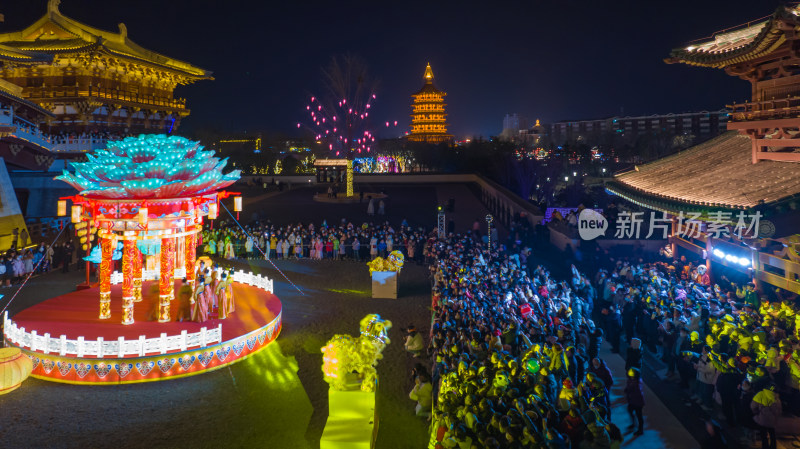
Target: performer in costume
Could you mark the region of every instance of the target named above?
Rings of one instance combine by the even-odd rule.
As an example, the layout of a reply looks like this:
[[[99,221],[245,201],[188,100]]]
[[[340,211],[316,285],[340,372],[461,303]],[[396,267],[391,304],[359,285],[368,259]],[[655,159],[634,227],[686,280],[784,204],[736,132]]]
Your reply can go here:
[[[205,278],[201,276],[196,280],[197,284],[194,294],[194,302],[192,305],[192,310],[191,317],[193,321],[202,323],[208,319],[208,307],[206,293]]]
[[[151,306],[149,310],[148,321],[158,321],[159,316],[160,294],[159,281],[151,282],[150,289]]]
[[[212,271],[207,269],[208,277],[207,275],[208,282],[205,283],[205,289],[204,294],[206,303],[206,307],[207,313],[211,313],[216,302],[215,285],[215,273]]]
[[[230,268],[229,274],[226,281],[226,297],[228,302],[227,313],[229,314],[235,312],[235,304],[232,285],[234,277],[234,268]]]
[[[223,319],[227,318],[229,305],[229,300],[227,294],[227,273],[221,273],[221,279],[217,283],[216,290],[216,295],[218,303],[218,318]]]
[[[200,261],[200,262],[197,267],[195,274],[195,279],[198,279],[204,275],[205,271],[205,261]]]
[[[176,316],[176,320],[182,322],[185,320],[191,320],[192,311],[191,310],[191,306],[193,301],[192,298],[193,293],[192,288],[187,282],[187,278],[184,278],[178,294],[178,300],[179,308]]]

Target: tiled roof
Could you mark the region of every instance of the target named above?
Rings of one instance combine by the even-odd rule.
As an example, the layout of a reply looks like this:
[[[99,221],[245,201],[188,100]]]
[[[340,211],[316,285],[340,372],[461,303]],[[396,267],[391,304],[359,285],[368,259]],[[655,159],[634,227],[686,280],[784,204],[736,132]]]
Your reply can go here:
[[[23,50],[9,46],[0,44],[0,61],[9,61],[25,63],[44,63],[52,61],[52,56],[44,53]]]
[[[652,208],[663,210],[682,205],[728,209],[748,209],[764,204],[774,203],[800,193],[800,164],[791,162],[761,161],[752,165],[750,137],[731,131],[709,141],[668,157],[639,166],[635,170],[619,175],[606,185],[609,191],[648,206],[660,203],[659,207]]]
[[[211,79],[211,72],[205,70],[185,62],[162,55],[143,48],[131,41],[127,35],[127,28],[120,23],[118,33],[101,30],[81,23],[62,15],[55,4],[48,7],[48,13],[25,29],[18,32],[0,33],[0,45],[23,52],[39,52],[49,54],[86,51],[98,47],[115,56],[138,61],[182,74],[191,79]]]
[[[413,94],[416,95],[428,93],[434,93],[439,94],[446,95],[446,93],[438,89],[434,86],[432,82],[427,82],[417,93]]]
[[[668,63],[682,63],[699,66],[721,68],[744,61],[750,60],[770,53],[786,42],[785,34],[782,23],[793,23],[796,28],[800,22],[798,18],[800,7],[780,7],[773,15],[766,19],[749,23],[731,30],[715,34],[711,39],[692,43],[680,48],[673,49],[669,58],[664,60]]]

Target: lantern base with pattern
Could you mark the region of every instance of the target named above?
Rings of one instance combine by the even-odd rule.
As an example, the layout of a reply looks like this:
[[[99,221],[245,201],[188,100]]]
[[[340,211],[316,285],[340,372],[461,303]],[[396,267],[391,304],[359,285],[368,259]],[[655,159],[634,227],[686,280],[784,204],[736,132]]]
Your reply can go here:
[[[30,374],[33,368],[32,362],[30,358],[22,353],[19,348],[12,347],[10,348],[0,348],[0,395],[8,393],[18,388],[21,384]]]

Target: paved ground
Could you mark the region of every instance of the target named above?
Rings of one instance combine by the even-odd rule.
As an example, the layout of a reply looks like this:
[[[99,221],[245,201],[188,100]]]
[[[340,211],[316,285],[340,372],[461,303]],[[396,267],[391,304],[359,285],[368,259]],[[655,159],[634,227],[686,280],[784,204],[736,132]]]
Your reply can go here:
[[[350,262],[277,262],[282,271],[304,290],[302,296],[272,268],[260,261],[250,266],[276,279],[276,292],[284,303],[284,329],[276,343],[249,359],[214,372],[172,381],[116,386],[82,386],[57,384],[30,378],[15,392],[0,397],[0,438],[3,447],[95,447],[99,444],[125,448],[152,447],[265,447],[288,448],[317,447],[327,416],[327,384],[322,380],[320,347],[335,333],[357,334],[359,320],[369,313],[378,313],[395,323],[389,337],[394,341],[387,348],[378,369],[380,380],[377,405],[380,418],[379,448],[424,447],[427,426],[413,416],[413,403],[406,396],[411,387],[408,359],[402,347],[401,326],[429,321],[430,286],[423,266],[409,265],[401,274],[401,300],[370,299],[370,280],[365,264]],[[28,306],[52,295],[68,292],[81,278],[78,273],[53,273],[33,279],[14,301],[12,310]]]
[[[642,436],[636,437],[632,435],[633,430],[627,430],[632,421],[628,413],[624,396],[624,388],[626,384],[625,367],[625,361],[618,355],[611,353],[609,345],[604,345],[600,352],[600,357],[604,359],[612,372],[614,379],[614,384],[611,390],[612,414],[612,421],[623,431],[624,441],[622,447],[634,449],[639,448],[668,448],[673,449],[696,448],[700,446],[697,441],[668,409],[649,386],[645,385],[645,406],[644,410],[645,424],[645,430]]]

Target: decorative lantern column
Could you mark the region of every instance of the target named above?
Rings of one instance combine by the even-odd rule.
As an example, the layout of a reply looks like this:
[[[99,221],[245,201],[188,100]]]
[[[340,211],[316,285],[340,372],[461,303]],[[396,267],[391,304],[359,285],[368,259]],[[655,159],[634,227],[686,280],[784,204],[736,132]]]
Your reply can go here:
[[[169,237],[161,239],[160,267],[159,290],[159,309],[158,322],[170,322],[170,303],[174,296],[174,276],[175,242],[174,238]]]
[[[133,292],[134,302],[142,302],[142,272],[143,260],[142,262],[143,255],[134,243],[133,276]]]
[[[112,257],[113,247],[113,237],[110,235],[106,237],[101,237],[101,260],[99,274],[100,302],[100,308],[99,319],[109,319],[111,316],[110,308],[111,286],[110,280],[111,274]]]
[[[123,283],[122,284],[122,324],[126,325],[134,323],[134,287],[133,282],[135,263],[137,256],[136,240],[130,239],[126,239],[124,242],[122,264]]]
[[[188,285],[194,287],[195,283],[195,272],[196,250],[196,234],[190,234],[185,236],[185,268],[186,272],[185,275]]]
[[[353,183],[353,161],[348,159],[346,169],[346,196],[351,198],[354,194]]]

